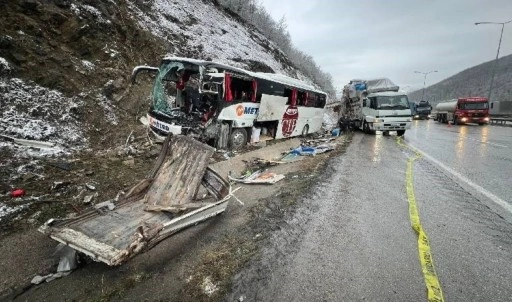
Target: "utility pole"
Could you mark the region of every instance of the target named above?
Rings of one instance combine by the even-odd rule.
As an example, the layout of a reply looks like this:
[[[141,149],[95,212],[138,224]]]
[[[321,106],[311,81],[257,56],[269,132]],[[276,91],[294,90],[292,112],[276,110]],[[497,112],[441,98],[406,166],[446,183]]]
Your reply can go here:
[[[496,56],[495,61],[491,69],[492,69],[491,74],[491,78],[489,90],[488,95],[488,101],[490,102],[493,86],[494,79],[497,67],[497,65],[502,38],[505,24],[512,22],[512,20],[510,20],[506,22],[476,22],[475,25],[486,24],[490,24],[501,25],[501,32],[498,47]]]
[[[431,73],[437,72],[439,71],[435,70],[433,71],[426,72],[414,71],[414,73],[416,73],[423,74],[424,76],[424,84],[422,93],[422,97],[421,101],[424,101],[424,97],[425,91],[426,81],[427,75]]]

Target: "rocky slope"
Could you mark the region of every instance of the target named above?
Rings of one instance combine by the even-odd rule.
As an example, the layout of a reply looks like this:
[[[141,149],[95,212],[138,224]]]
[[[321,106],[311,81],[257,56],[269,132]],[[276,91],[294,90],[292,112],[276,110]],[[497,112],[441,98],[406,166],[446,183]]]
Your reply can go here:
[[[49,168],[64,156],[73,161],[87,160],[73,167],[81,170],[70,178],[78,187],[59,193],[59,199],[79,196],[88,167],[96,167],[103,172],[96,173],[90,180],[110,189],[103,193],[105,198],[111,197],[143,172],[143,168],[131,173],[118,172],[114,178],[109,170],[115,165],[117,171],[126,168],[122,163],[142,154],[153,147],[147,144],[144,127],[137,120],[145,114],[149,103],[151,77],[140,77],[138,85],[131,85],[129,80],[132,69],[139,64],[157,66],[163,55],[169,55],[209,59],[255,71],[282,73],[310,82],[305,76],[294,67],[280,49],[235,14],[222,8],[215,0],[186,0],[177,1],[155,0],[85,0],[81,1],[59,0],[48,1],[36,0],[0,1],[0,108],[0,217],[7,215],[11,217],[22,208],[14,206],[9,194],[12,189],[19,187],[27,189],[27,195],[33,198],[54,198],[55,192],[48,192],[54,181],[70,177]],[[41,140],[46,148],[35,148],[12,142],[17,139]],[[144,157],[133,164],[128,163],[128,168],[145,167],[144,163],[151,160]],[[38,220],[42,222],[46,215],[42,215]]]

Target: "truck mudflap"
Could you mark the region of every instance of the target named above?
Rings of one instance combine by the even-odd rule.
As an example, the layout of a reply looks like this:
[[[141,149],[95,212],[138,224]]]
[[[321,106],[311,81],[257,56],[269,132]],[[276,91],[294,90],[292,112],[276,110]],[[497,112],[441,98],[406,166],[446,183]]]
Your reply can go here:
[[[61,220],[51,219],[38,229],[53,239],[89,256],[96,261],[100,261],[112,266],[122,264],[132,257],[153,247],[164,239],[189,226],[193,225],[224,212],[232,193],[230,184],[218,174],[207,166],[214,149],[189,137],[169,135],[164,142],[160,155],[148,176],[130,189],[115,205],[113,210],[91,210],[78,217]],[[204,191],[202,195],[208,194],[209,198],[198,200],[197,196],[200,189]]]

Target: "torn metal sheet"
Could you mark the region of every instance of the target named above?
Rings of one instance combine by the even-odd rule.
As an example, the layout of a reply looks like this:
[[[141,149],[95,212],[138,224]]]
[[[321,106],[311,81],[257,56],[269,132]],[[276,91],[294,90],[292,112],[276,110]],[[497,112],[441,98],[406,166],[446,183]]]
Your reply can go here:
[[[274,121],[280,119],[279,113],[285,110],[288,99],[287,97],[283,97],[263,94],[260,104],[258,116],[257,117],[257,121],[261,122],[262,121]]]
[[[16,138],[5,135],[0,135],[0,137],[1,137],[9,141],[11,141],[17,144],[29,147],[38,148],[50,148],[55,147],[55,143],[40,141],[33,140],[21,139]]]
[[[41,227],[39,231],[62,243],[89,256],[93,259],[111,265],[120,265],[135,255],[154,246],[159,242],[182,229],[224,212],[232,193],[229,183],[204,164],[213,152],[212,148],[187,137],[168,137],[164,143],[162,151],[153,169],[145,179],[139,182],[115,203],[115,208],[110,211],[102,211],[92,210],[76,218],[65,220],[51,220]],[[201,185],[206,189],[211,197],[206,200],[196,201],[196,193]],[[149,212],[147,200],[155,201],[151,206],[160,207]],[[165,202],[161,203],[153,198],[152,193],[161,197]],[[186,208],[175,212],[182,215],[172,213],[171,208]],[[174,181],[180,184],[173,187]]]

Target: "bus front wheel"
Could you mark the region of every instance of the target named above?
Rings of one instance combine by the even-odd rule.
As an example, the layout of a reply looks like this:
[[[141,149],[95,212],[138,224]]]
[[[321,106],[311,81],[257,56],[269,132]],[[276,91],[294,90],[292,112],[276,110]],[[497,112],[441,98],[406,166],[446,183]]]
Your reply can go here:
[[[242,128],[233,128],[230,135],[230,141],[229,139],[231,149],[236,150],[241,148],[247,144],[247,133],[246,129]]]

